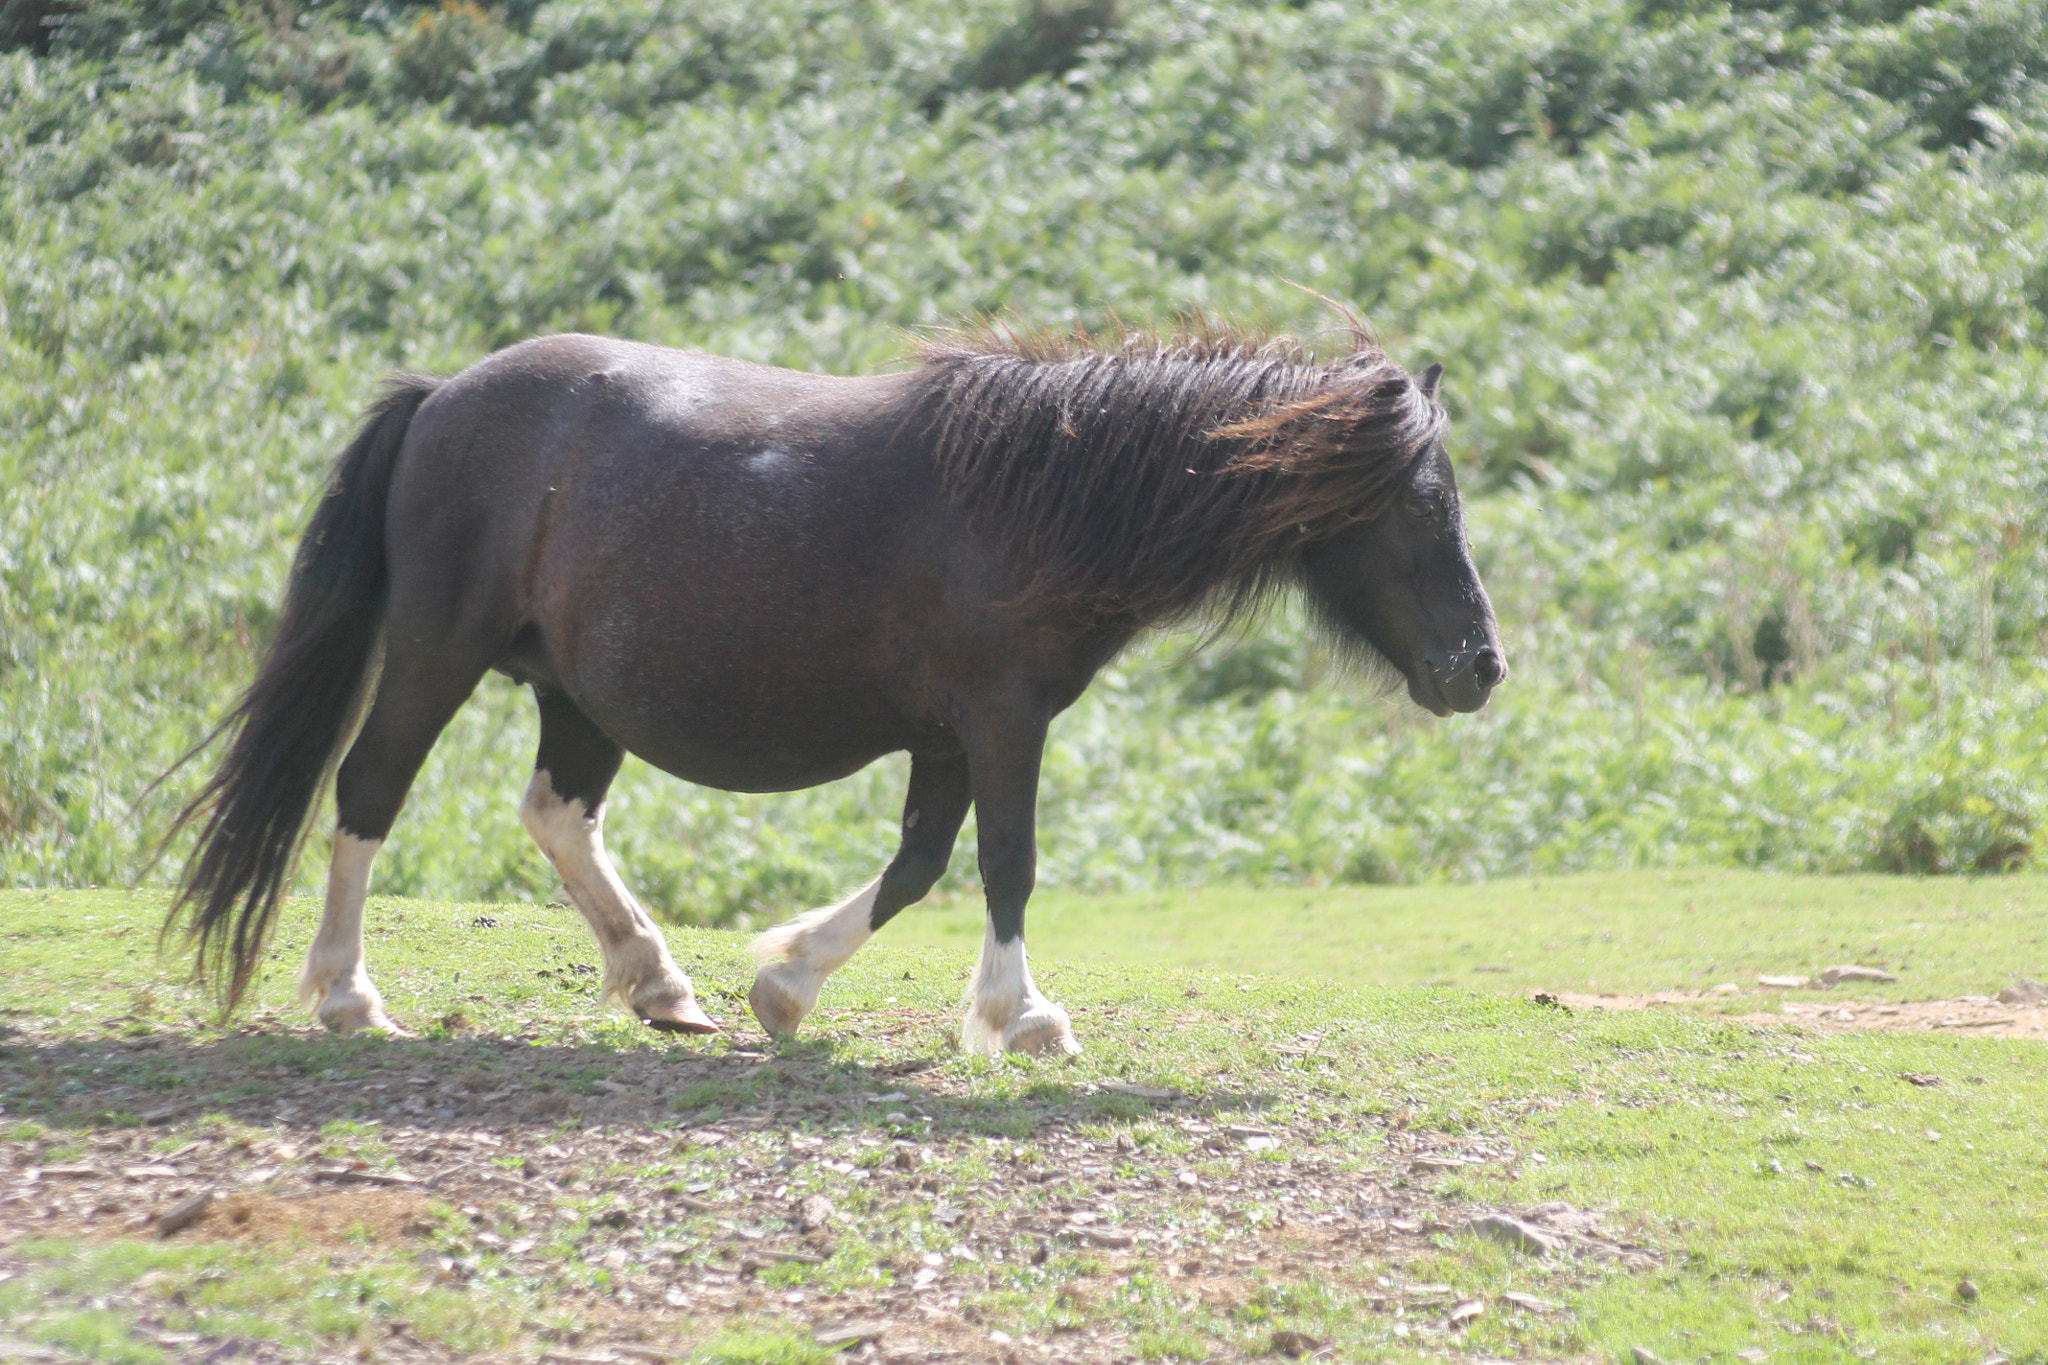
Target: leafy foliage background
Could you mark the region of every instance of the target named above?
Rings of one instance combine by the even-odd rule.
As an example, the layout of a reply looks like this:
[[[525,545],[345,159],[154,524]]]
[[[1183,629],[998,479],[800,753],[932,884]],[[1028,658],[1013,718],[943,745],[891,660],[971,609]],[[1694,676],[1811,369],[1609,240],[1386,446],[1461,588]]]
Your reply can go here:
[[[255,0],[0,0],[0,875],[17,884],[116,882],[132,876],[195,770],[141,795],[246,681],[311,494],[377,376],[395,366],[454,369],[527,334],[573,327],[839,372],[901,363],[908,330],[1000,310],[1040,323],[1162,320],[1184,306],[1314,333],[1332,319],[1299,285],[1355,303],[1412,365],[1443,359],[1475,540],[1516,671],[1488,712],[1444,724],[1345,684],[1288,614],[1199,653],[1181,636],[1127,657],[1058,725],[1044,796],[1044,877],[1080,885],[1414,878],[1682,863],[1929,872],[2008,869],[2030,861],[2048,797],[2043,337],[2048,318],[2048,10],[2020,0],[1699,4],[1586,0],[1271,4],[1197,0],[511,0],[502,4]],[[611,844],[649,902],[682,919],[775,916],[871,873],[889,853],[903,769],[890,762],[830,789],[764,799],[703,792],[630,764],[612,807]],[[528,701],[492,680],[436,749],[378,871],[381,890],[460,897],[547,895],[553,879],[513,814],[535,735]]]

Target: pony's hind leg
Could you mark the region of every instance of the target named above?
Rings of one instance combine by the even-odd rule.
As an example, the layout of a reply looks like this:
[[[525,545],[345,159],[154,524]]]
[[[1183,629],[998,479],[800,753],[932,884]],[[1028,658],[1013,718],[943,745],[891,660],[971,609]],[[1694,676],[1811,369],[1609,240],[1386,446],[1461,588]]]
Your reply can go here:
[[[902,909],[921,899],[944,873],[970,800],[969,773],[964,755],[934,759],[913,757],[899,849],[884,873],[845,901],[807,913],[758,936],[749,948],[760,965],[748,1000],[757,1019],[769,1034],[791,1035],[815,1005],[826,977],[848,960],[871,935]]]
[[[522,821],[560,875],[569,894],[597,938],[605,963],[603,992],[655,1028],[678,1032],[715,1033],[721,1030],[698,1005],[691,982],[674,961],[659,930],[622,881],[603,846],[603,799],[623,760],[623,750],[561,693],[535,688],[541,715],[541,735],[535,771],[522,806]]]
[[[364,958],[363,915],[371,869],[382,840],[357,837],[344,827],[335,831],[323,914],[299,978],[299,1000],[327,1029],[347,1036],[365,1029],[380,1029],[403,1037],[407,1033],[390,1020],[377,988],[367,973]]]
[[[412,656],[387,658],[374,703],[336,776],[337,820],[324,910],[299,979],[300,1002],[327,1028],[345,1036],[368,1028],[404,1034],[391,1020],[365,966],[363,916],[372,865],[418,771],[439,734],[482,676],[483,670],[443,657]]]

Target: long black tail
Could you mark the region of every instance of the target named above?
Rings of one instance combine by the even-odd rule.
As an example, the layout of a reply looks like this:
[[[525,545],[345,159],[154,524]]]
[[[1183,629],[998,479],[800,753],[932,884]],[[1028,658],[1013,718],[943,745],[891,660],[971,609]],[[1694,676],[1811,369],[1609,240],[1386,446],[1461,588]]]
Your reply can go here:
[[[418,407],[443,381],[429,376],[397,375],[366,414],[355,438],[336,463],[296,554],[278,631],[251,686],[203,747],[224,732],[232,732],[230,748],[211,780],[177,818],[167,839],[198,817],[205,820],[163,928],[166,937],[180,930],[195,946],[200,975],[214,984],[231,1012],[249,986],[306,835],[312,812],[372,689],[387,588],[385,513],[391,475],[406,431]]]

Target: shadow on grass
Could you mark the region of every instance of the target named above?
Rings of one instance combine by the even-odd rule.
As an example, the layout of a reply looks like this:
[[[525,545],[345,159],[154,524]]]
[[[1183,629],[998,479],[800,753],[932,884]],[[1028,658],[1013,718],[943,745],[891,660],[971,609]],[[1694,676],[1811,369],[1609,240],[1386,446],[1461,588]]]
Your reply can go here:
[[[1125,1123],[1160,1113],[1193,1117],[1256,1113],[1280,1098],[1262,1090],[1228,1090],[1149,1097],[1068,1081],[1043,1064],[977,1084],[944,1048],[874,1065],[850,1058],[843,1044],[828,1038],[712,1050],[687,1042],[648,1046],[531,1043],[491,1034],[439,1039],[243,1031],[210,1040],[160,1034],[119,1040],[13,1038],[0,1044],[0,1113],[61,1130],[172,1124],[215,1113],[252,1126],[318,1127],[334,1120],[374,1121],[432,1132],[479,1129],[540,1135],[604,1127],[799,1131],[930,1137],[985,1136],[1018,1139],[1079,1123]]]

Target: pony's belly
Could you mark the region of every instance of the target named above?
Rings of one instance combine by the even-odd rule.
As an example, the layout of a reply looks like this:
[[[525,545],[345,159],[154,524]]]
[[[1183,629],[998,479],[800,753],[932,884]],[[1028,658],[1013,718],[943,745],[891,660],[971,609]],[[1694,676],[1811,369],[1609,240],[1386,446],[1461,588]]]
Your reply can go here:
[[[743,753],[677,747],[653,754],[638,747],[628,746],[637,756],[672,775],[700,786],[741,793],[763,793],[802,790],[850,776],[892,749],[871,749],[854,754],[808,755],[754,751]]]
[[[958,747],[943,728],[893,722],[849,707],[805,710],[784,717],[715,710],[657,717],[607,715],[602,708],[591,708],[600,725],[634,755],[675,776],[699,785],[737,792],[772,792],[804,789],[849,776],[886,754],[905,749],[932,751]]]

